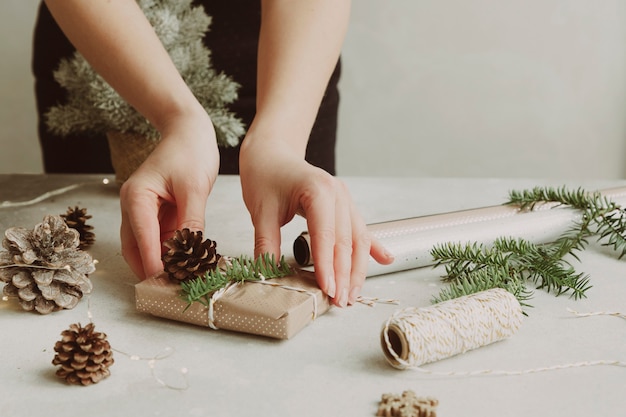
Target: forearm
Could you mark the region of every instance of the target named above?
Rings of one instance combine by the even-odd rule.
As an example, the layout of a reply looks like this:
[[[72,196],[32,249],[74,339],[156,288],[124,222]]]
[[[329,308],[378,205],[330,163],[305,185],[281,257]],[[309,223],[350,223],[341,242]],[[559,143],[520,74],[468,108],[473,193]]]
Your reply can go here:
[[[350,0],[319,0],[315,1],[279,0],[263,0],[262,5],[262,20],[259,47],[257,86],[257,113],[246,140],[282,140],[304,157],[307,141],[330,76],[337,63],[348,24],[350,7]]]
[[[68,38],[99,74],[127,101],[160,130],[178,115],[192,114],[201,115],[201,107],[187,87],[143,13],[134,0],[112,0],[108,1],[94,0],[46,0],[47,6]]]

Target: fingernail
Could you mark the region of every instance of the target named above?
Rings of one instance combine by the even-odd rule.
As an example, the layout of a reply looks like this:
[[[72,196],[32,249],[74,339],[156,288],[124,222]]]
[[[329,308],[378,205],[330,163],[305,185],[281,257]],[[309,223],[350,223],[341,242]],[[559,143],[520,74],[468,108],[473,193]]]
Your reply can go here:
[[[360,287],[353,287],[350,292],[348,300],[348,304],[350,304],[351,305],[355,303],[357,299],[360,294]]]
[[[333,276],[328,276],[327,279],[326,285],[327,293],[329,297],[334,298],[335,296],[336,288],[334,278]]]
[[[348,299],[348,292],[346,288],[342,289],[339,296],[337,300],[337,303],[339,307],[346,307]]]

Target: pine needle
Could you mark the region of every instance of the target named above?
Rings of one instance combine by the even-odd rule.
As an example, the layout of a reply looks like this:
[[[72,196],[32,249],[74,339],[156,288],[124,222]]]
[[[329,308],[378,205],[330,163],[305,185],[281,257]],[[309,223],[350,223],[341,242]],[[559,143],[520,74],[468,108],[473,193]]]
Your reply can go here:
[[[208,306],[213,293],[228,286],[229,284],[237,282],[242,283],[248,281],[258,281],[288,276],[294,272],[291,267],[282,256],[278,263],[273,255],[266,254],[255,259],[243,256],[237,258],[233,258],[224,270],[217,269],[208,271],[203,275],[188,281],[181,282],[181,298],[188,302],[187,308],[196,301]]]
[[[620,259],[626,254],[626,210],[597,192],[590,193],[581,188],[570,190],[566,188],[536,187],[529,190],[511,191],[507,204],[516,205],[523,209],[534,210],[539,203],[546,202],[573,208],[582,212],[581,220],[576,222],[554,242],[540,245],[521,239],[502,237],[495,240],[490,246],[476,243],[448,243],[437,245],[430,252],[436,262],[435,267],[444,265],[445,275],[441,278],[447,285],[432,302],[438,302],[494,288],[503,288],[514,294],[523,306],[530,306],[526,303],[534,293],[526,287],[531,282],[538,288],[558,295],[569,294],[573,299],[583,298],[591,287],[589,275],[577,272],[565,257],[569,255],[579,261],[577,253],[586,249],[590,238],[595,237],[602,245],[611,247],[617,252]]]

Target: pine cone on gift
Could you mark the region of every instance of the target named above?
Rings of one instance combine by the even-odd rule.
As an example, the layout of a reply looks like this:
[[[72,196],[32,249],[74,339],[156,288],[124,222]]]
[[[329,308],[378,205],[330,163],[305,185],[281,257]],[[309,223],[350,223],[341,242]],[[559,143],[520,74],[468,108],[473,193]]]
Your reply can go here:
[[[169,250],[162,256],[164,268],[170,278],[175,281],[182,281],[194,278],[216,268],[218,262],[221,257],[216,251],[216,242],[209,239],[203,240],[203,236],[201,231],[193,232],[186,228],[175,232],[174,236],[163,243]]]
[[[87,275],[95,270],[93,259],[88,253],[78,249],[79,241],[79,232],[69,228],[60,216],[46,216],[40,224],[36,225],[32,231],[24,228],[14,227],[5,231],[5,237],[2,243],[5,250],[0,252],[0,280],[6,283],[3,289],[4,295],[17,297],[23,309],[30,311],[34,310],[44,315],[57,310],[74,308],[83,295],[91,292],[92,284]]]
[[[71,324],[69,329],[62,332],[62,339],[56,342],[54,349],[56,354],[52,361],[52,365],[60,365],[55,374],[71,384],[80,385],[89,385],[97,383],[110,375],[109,367],[114,363],[113,352],[107,338],[106,334],[94,331],[95,326],[92,322],[84,327],[79,324]]]
[[[69,207],[66,213],[61,215],[65,222],[69,227],[78,231],[80,242],[78,247],[83,250],[91,246],[95,241],[95,235],[92,231],[94,227],[86,224],[88,219],[92,218],[92,216],[87,214],[87,209],[76,206],[73,208]]]

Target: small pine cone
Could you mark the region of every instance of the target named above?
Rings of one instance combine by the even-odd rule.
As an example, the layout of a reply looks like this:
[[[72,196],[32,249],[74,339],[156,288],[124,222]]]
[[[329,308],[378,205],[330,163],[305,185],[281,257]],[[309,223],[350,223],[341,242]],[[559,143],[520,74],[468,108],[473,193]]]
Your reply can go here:
[[[88,219],[92,218],[92,216],[87,214],[87,209],[76,206],[73,208],[69,207],[66,213],[61,215],[67,225],[71,228],[79,232],[79,240],[80,242],[78,247],[83,250],[91,246],[95,241],[95,235],[92,231],[94,227],[86,224]]]
[[[62,332],[62,339],[57,341],[54,347],[56,354],[52,361],[52,365],[60,365],[55,374],[71,384],[80,385],[89,385],[97,383],[110,375],[109,367],[114,363],[113,352],[109,343],[106,338],[106,334],[94,331],[94,324],[90,323],[84,327],[79,324],[71,324],[69,329]]]
[[[216,268],[218,262],[221,257],[216,251],[216,242],[209,239],[203,240],[203,236],[201,231],[193,232],[187,228],[176,231],[173,237],[167,240],[163,244],[169,249],[162,257],[164,268],[171,280],[180,281],[194,278]]]
[[[32,230],[14,227],[6,230],[3,242],[4,251],[0,251],[0,280],[6,283],[2,291],[5,295],[19,298],[22,308],[29,311],[35,310],[41,314],[47,314],[57,310],[74,308],[83,295],[91,292],[92,284],[87,275],[95,270],[93,259],[88,253],[78,249],[79,235],[77,231],[69,228],[60,216],[46,216],[43,221]]]

